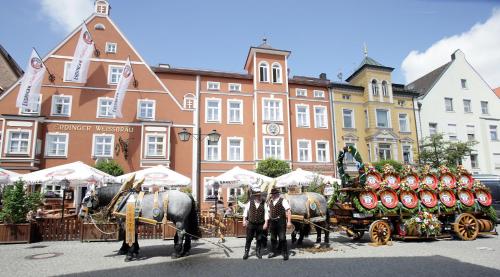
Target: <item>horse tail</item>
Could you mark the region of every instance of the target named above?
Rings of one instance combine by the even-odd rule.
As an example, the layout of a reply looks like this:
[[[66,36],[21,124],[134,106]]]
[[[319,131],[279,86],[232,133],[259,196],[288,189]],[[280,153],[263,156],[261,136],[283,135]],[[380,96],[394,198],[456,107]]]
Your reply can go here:
[[[201,231],[199,227],[199,219],[195,201],[193,197],[189,194],[191,201],[191,209],[187,219],[187,223],[186,230],[189,234],[191,234],[195,236],[191,236],[193,240],[196,240],[202,236]]]

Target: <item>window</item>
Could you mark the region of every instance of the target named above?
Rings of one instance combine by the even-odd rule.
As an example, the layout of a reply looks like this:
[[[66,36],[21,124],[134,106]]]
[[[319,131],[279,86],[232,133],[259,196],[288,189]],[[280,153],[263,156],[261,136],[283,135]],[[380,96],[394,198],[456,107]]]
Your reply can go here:
[[[346,128],[354,128],[354,123],[353,110],[347,109],[343,109],[343,127]]]
[[[498,140],[497,127],[496,125],[490,125],[489,127],[490,135],[490,139],[494,141],[497,141]]]
[[[184,96],[184,100],[183,105],[185,109],[194,109],[194,104],[195,96],[193,94],[189,93],[185,95]]]
[[[474,125],[467,125],[466,127],[467,137],[468,141],[474,141],[475,139],[475,129]]]
[[[297,127],[309,127],[310,125],[309,110],[309,106],[305,105],[296,105],[296,112],[297,116],[296,121]]]
[[[116,53],[117,51],[117,43],[107,42],[106,43],[106,53]]]
[[[400,106],[404,106],[405,104],[405,100],[398,100],[398,105]]]
[[[40,93],[38,100],[38,104],[37,102],[36,106],[31,109],[27,108],[21,108],[21,114],[28,115],[38,115],[40,114],[40,110],[41,102],[42,95]]]
[[[325,95],[324,91],[318,90],[314,90],[313,92],[314,98],[324,98],[325,96]]]
[[[462,89],[467,89],[468,88],[467,81],[466,79],[461,79],[461,85]]]
[[[378,148],[379,155],[379,159],[382,160],[387,160],[391,159],[391,144],[379,144],[379,150]]]
[[[343,94],[342,97],[343,100],[350,100],[351,99],[351,95],[345,94]]]
[[[243,118],[242,107],[242,101],[240,100],[228,100],[228,123],[242,123],[243,121],[242,116]]]
[[[13,131],[9,130],[7,131],[8,135],[7,152],[9,154],[29,154],[30,138],[30,131],[26,130]]]
[[[220,145],[221,140],[220,140],[217,142],[212,142],[207,138],[205,141],[206,148],[205,151],[205,160],[210,161],[217,161],[221,160]]]
[[[108,77],[108,84],[118,84],[119,81],[121,77],[121,75],[123,71],[124,66],[109,66]]]
[[[481,108],[482,114],[489,114],[488,103],[487,101],[481,101]]]
[[[240,92],[241,90],[241,84],[237,83],[231,83],[227,86],[229,87],[229,91],[234,92]]]
[[[449,139],[452,140],[457,140],[457,128],[456,124],[448,124],[448,131]]]
[[[306,97],[307,95],[307,89],[296,89],[296,96],[301,97]]]
[[[58,95],[54,95],[53,97],[52,95],[52,100],[51,115],[56,116],[70,116],[71,110],[71,103],[72,97],[70,96]]]
[[[375,96],[378,96],[379,93],[378,88],[378,84],[376,80],[372,80],[371,85],[372,90],[372,94]]]
[[[221,120],[221,100],[219,99],[206,99],[206,122],[220,122]]]
[[[242,161],[243,159],[243,145],[242,138],[228,138],[228,160],[231,161]]]
[[[311,144],[309,140],[298,140],[298,161],[301,162],[311,162]]]
[[[46,137],[45,156],[51,157],[54,156],[64,157],[67,156],[68,140],[68,134],[54,133],[48,133]]]
[[[112,157],[113,155],[114,135],[109,135],[104,134],[100,135],[94,135],[93,146],[93,157]]]
[[[471,100],[468,100],[464,99],[463,102],[464,107],[464,111],[465,113],[469,113],[473,112],[471,110]]]
[[[207,89],[210,90],[220,90],[220,82],[207,82]]]
[[[376,110],[377,120],[377,127],[382,128],[390,128],[389,111],[384,109],[378,109]]]
[[[264,138],[264,159],[270,158],[283,159],[283,138]]]
[[[263,102],[264,102],[264,106],[263,113],[264,113],[263,118],[265,121],[282,121],[282,117],[281,100],[269,99],[264,99]]]
[[[400,131],[403,132],[408,132],[410,131],[409,126],[408,119],[408,115],[406,114],[399,114],[399,119]]]
[[[476,154],[471,154],[470,157],[471,163],[471,167],[473,168],[477,168],[479,167],[478,162],[478,155]]]
[[[138,100],[138,108],[137,115],[138,119],[154,120],[155,116],[155,101],[153,100]]]
[[[114,116],[114,114],[112,112],[113,99],[111,98],[98,98],[98,102],[97,115],[98,118],[113,118]]]
[[[451,98],[445,98],[445,111],[451,112],[454,111],[453,108],[453,99]]]
[[[261,62],[259,65],[259,78],[260,82],[269,82],[269,77],[268,79],[269,71],[269,67],[267,63],[265,62]]]
[[[316,161],[319,162],[329,162],[329,146],[327,141],[316,141]]]
[[[327,112],[326,107],[322,106],[314,106],[315,120],[315,128],[326,128],[328,127],[327,122]]]
[[[407,164],[412,162],[411,155],[411,146],[407,145],[403,145],[402,149],[403,151],[403,162]]]
[[[429,123],[429,133],[430,135],[434,135],[437,134],[437,123]]]
[[[272,82],[275,83],[282,83],[282,74],[281,65],[277,63],[273,63],[272,68]]]
[[[494,168],[496,169],[500,169],[500,153],[495,153],[493,154]]]
[[[58,181],[49,181],[44,184],[44,187],[43,192],[48,195],[49,194],[51,194],[55,196],[56,197],[62,197],[63,191]]]
[[[384,97],[388,97],[389,95],[387,82],[385,81],[383,81],[382,84],[382,93]]]
[[[70,76],[69,75],[70,70],[72,61],[65,61],[64,66],[64,82],[72,82],[72,77]]]
[[[227,193],[228,201],[237,201],[238,197],[242,196],[244,193],[244,188],[228,188]]]
[[[216,191],[214,187],[207,184],[210,184],[212,181],[213,177],[205,177],[204,179],[205,187],[204,185],[205,191],[205,201],[211,201],[213,202],[215,198],[216,200],[215,191]],[[217,189],[218,193],[219,197],[221,194],[221,188]]]
[[[364,110],[365,126],[365,128],[369,128],[369,120],[368,111],[366,110]]]
[[[146,153],[148,157],[161,157],[165,156],[165,144],[166,140],[164,134],[146,134]]]

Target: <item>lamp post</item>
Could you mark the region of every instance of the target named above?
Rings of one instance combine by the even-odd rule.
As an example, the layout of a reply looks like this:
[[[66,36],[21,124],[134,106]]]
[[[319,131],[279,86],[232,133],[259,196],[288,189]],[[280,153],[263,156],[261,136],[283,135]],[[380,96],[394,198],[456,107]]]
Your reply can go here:
[[[70,180],[64,179],[60,181],[59,184],[61,186],[62,190],[62,210],[61,221],[62,223],[64,219],[64,215],[65,205],[64,207],[65,202],[65,198],[66,190],[69,186],[70,182],[68,181]]]

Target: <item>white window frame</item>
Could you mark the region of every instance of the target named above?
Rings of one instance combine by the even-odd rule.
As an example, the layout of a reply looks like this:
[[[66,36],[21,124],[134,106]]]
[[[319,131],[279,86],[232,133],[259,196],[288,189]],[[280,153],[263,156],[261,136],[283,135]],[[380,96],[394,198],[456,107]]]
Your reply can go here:
[[[213,202],[213,198],[210,197],[215,196],[215,190],[213,186],[209,186],[208,183],[208,182],[212,181],[215,177],[213,176],[209,176],[211,177],[204,177],[204,181],[203,185],[204,189],[204,197],[203,201],[207,203]],[[220,186],[218,189],[218,196],[220,197],[222,190],[222,189]]]
[[[325,92],[322,90],[313,90],[313,94],[314,98],[325,98]]]
[[[228,137],[227,140],[227,160],[230,161],[243,161],[244,159],[244,141],[243,137]],[[240,159],[232,159],[231,156],[231,146],[230,142],[233,140],[239,140],[240,144],[239,148],[240,152]]]
[[[307,89],[301,88],[296,88],[296,96],[299,97],[307,97]]]
[[[32,135],[32,131],[27,129],[7,129],[6,134],[6,140],[4,152],[8,155],[29,155],[31,146]],[[28,133],[26,152],[22,152],[18,151],[12,152],[10,151],[11,141],[11,133],[21,132]]]
[[[375,109],[375,113],[376,125],[377,128],[392,128],[391,120],[391,116],[390,111],[389,109]],[[379,125],[378,114],[377,112],[379,111],[386,111],[387,117],[387,122],[388,126],[384,127],[380,127]]]
[[[113,158],[114,154],[114,145],[115,135],[111,134],[101,133],[103,134],[93,134],[92,147],[92,151],[91,156],[94,158]],[[104,155],[95,155],[96,142],[96,138],[98,137],[111,137],[111,152],[110,150],[111,155],[108,156]]]
[[[269,83],[270,81],[270,69],[269,65],[266,61],[262,61],[259,63],[258,70],[259,82],[265,83]],[[264,66],[265,70],[264,74],[261,74],[261,68],[263,68]]]
[[[496,125],[489,125],[489,128],[490,140],[494,141],[498,141],[499,140],[498,135],[498,126]],[[494,132],[495,136],[495,140],[492,135]]]
[[[430,122],[428,123],[429,131],[429,135],[433,135],[438,133],[438,123],[434,122]],[[432,128],[431,129],[431,125],[435,125],[434,133],[431,132]]]
[[[161,157],[165,157],[166,153],[166,146],[167,148],[166,139],[166,134],[158,133],[147,133],[145,136],[145,143],[144,141],[145,147],[145,156],[148,157],[154,157],[156,158]],[[149,139],[151,137],[161,137],[163,140],[162,146],[163,144],[162,150],[160,154],[150,154],[149,152],[150,148]],[[156,142],[155,141],[155,145],[157,145],[160,143]]]
[[[67,74],[71,65],[72,61],[65,61],[64,64],[63,81],[64,82],[73,82],[72,79],[73,78],[66,78],[68,77]]]
[[[448,129],[448,139],[451,140],[455,141],[458,140],[457,128],[457,124],[452,123],[448,123],[447,125]],[[452,128],[454,132],[451,132]],[[455,138],[452,138],[453,137]]]
[[[312,162],[312,147],[311,140],[302,139],[298,139],[297,142],[297,158],[298,162]],[[301,151],[305,149],[307,152],[307,156],[305,160],[301,159]],[[301,142],[303,142],[307,143],[307,148],[301,148],[300,145]]]
[[[65,117],[69,117],[71,116],[72,108],[72,95],[64,95],[60,94],[62,95],[54,95],[52,96],[51,111],[51,116]],[[69,98],[69,103],[67,104],[62,104],[64,105],[68,105],[68,113],[66,114],[59,114],[55,113],[56,107],[56,103],[55,103],[58,98]]]
[[[461,88],[465,90],[469,89],[468,88],[468,84],[467,79],[461,78],[460,80]]]
[[[296,127],[299,128],[309,128],[310,126],[310,118],[309,105],[305,104],[297,104],[295,105],[296,117]],[[305,111],[304,117],[305,115],[305,124],[302,124],[299,119],[299,108],[303,108],[307,109]]]
[[[411,144],[402,144],[401,147],[401,159],[405,164],[404,157],[404,149],[405,147],[409,147],[409,159],[408,163],[413,163],[413,148]]]
[[[342,111],[342,116],[343,128],[352,129],[354,129],[356,125],[355,124],[354,111],[353,109],[343,108]],[[351,127],[346,127],[346,125],[344,113],[346,111],[350,111],[351,113]]]
[[[108,77],[107,79],[108,85],[117,85],[121,77],[123,70],[124,66],[116,65],[109,65],[108,68]],[[121,69],[121,70],[118,74],[118,76],[116,82],[112,82],[112,70],[114,69]]]
[[[98,97],[97,105],[96,118],[115,118],[116,116],[116,115],[111,113],[109,116],[105,115],[101,115],[100,113],[101,107],[101,100],[110,100],[111,102],[111,106],[110,106],[112,109],[113,101],[115,99],[108,97]],[[113,110],[108,110],[108,112],[111,111]]]
[[[105,52],[107,53],[111,53],[116,54],[117,52],[117,43],[113,42],[106,42],[105,47]],[[109,49],[112,47],[114,47],[113,49]],[[110,50],[114,50],[115,51],[110,51]]]
[[[283,120],[283,100],[279,98],[262,98],[262,115],[263,121],[274,122],[282,122]],[[267,118],[266,117],[266,101],[274,101],[278,102],[279,105],[278,106],[279,109],[277,113],[278,118],[273,119]],[[272,117],[270,116],[271,114],[269,109],[269,117]]]
[[[389,97],[389,91],[388,82],[384,80],[381,82],[381,86],[382,92],[383,97]]]
[[[410,121],[409,120],[409,115],[406,113],[399,113],[398,116],[398,120],[399,128],[400,132],[406,132],[404,133],[411,132],[411,129],[409,125]],[[401,115],[402,115],[406,116],[404,117],[405,121],[406,129],[403,129],[401,125]]]
[[[228,86],[228,91],[233,92],[241,92],[241,84],[239,83],[229,83]]]
[[[41,105],[43,97],[43,96],[41,93],[39,96],[38,107],[38,108],[37,112],[27,112],[28,109],[24,108],[19,108],[19,114],[24,115],[40,115],[41,113]]]
[[[445,112],[454,112],[453,98],[447,97],[444,98],[445,104]],[[450,108],[452,109],[450,110],[448,110],[447,101],[449,100],[451,104]]]
[[[469,99],[463,99],[464,112],[467,113],[472,113],[472,104],[471,106],[472,101]],[[468,106],[469,110],[466,110],[466,103],[468,103]]]
[[[370,127],[369,120],[369,114],[368,110],[364,110],[365,127],[365,128],[369,128]]]
[[[244,193],[244,188],[238,187],[231,187],[226,189],[227,196],[227,200],[230,202],[232,202],[236,201],[238,197],[242,196]],[[235,195],[230,193],[232,189],[233,191],[234,189],[236,196],[235,198]]]
[[[495,169],[500,169],[500,153],[493,153],[493,165]]]
[[[222,104],[221,106],[222,100],[219,98],[206,98],[205,101],[205,123],[221,123],[222,121]],[[208,113],[209,109],[208,103],[212,101],[214,101],[218,102],[218,108],[217,119],[213,120],[209,120],[209,116],[208,118],[209,112]]]
[[[281,84],[283,79],[283,73],[281,65],[278,62],[274,62],[271,67],[271,82],[277,84]],[[273,79],[275,79],[274,76],[275,70],[276,68],[277,76],[276,81]]]
[[[68,155],[69,135],[68,133],[51,132],[47,132],[49,133],[46,133],[45,142],[45,154],[44,152],[45,157],[67,157]],[[64,154],[60,155],[56,154],[53,154],[49,153],[49,143],[50,145],[49,137],[52,136],[65,136],[66,142],[65,140],[64,150]]]
[[[326,106],[319,105],[315,105],[313,106],[314,112],[314,127],[320,129],[328,129],[328,111]],[[324,112],[323,111],[323,116],[324,126],[320,126],[317,121],[317,108],[321,108]]]
[[[393,144],[383,142],[385,143],[378,143],[377,146],[377,160],[380,161],[383,159],[380,159],[380,153],[381,145],[389,145],[389,148],[388,148],[390,155],[389,159],[395,159],[393,151]],[[388,160],[386,155],[384,155],[384,159],[382,160]],[[385,148],[383,149],[387,150],[387,148]],[[384,153],[386,153],[385,151]]]
[[[243,101],[238,99],[228,99],[227,102],[227,123],[230,124],[243,124]],[[231,103],[239,103],[239,120],[237,121],[231,121],[231,111],[237,109],[231,109]]]
[[[380,92],[379,93],[378,82],[379,84],[378,80],[374,79],[372,79],[370,83],[370,84],[372,91],[372,95],[374,96],[378,96]]]
[[[278,136],[263,136],[263,148],[262,146],[263,156],[261,156],[265,159],[272,157],[276,159],[284,160],[284,154],[285,156],[284,149],[284,137]],[[266,145],[266,140],[269,140],[267,139],[274,140],[280,140],[280,153],[281,153],[280,157],[271,156],[267,156],[265,151],[267,146]]]
[[[156,110],[156,100],[146,99],[138,99],[137,103],[137,107],[136,118],[139,120],[155,120]],[[142,117],[141,114],[141,104],[143,104],[144,103],[152,103],[152,117]]]
[[[185,109],[194,110],[195,108],[195,98],[194,94],[190,93],[188,93],[184,95],[183,100],[183,106]],[[188,107],[188,101],[192,101],[192,107]]]
[[[315,141],[316,153],[316,162],[321,163],[326,163],[330,162],[330,156],[329,141],[327,140],[317,140]],[[325,145],[325,160],[323,161],[319,159],[320,155],[319,154],[319,149],[318,144],[320,143],[324,143]]]
[[[207,161],[221,161],[222,152],[221,143],[222,140],[220,139],[218,140],[217,145],[217,157],[214,159],[208,159],[208,144],[209,140],[207,136],[204,140],[204,160]]]
[[[207,82],[207,90],[212,91],[219,91],[220,89],[220,82],[208,81]]]
[[[485,115],[489,115],[489,105],[488,101],[480,101],[481,110],[481,114]],[[486,113],[485,110],[483,108],[483,103],[484,103],[486,104],[485,108],[486,106]]]

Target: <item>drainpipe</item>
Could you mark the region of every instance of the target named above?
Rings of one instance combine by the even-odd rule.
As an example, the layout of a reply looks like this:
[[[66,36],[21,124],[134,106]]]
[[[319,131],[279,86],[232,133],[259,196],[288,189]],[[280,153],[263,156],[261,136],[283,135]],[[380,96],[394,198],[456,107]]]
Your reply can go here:
[[[339,176],[338,175],[338,170],[336,166],[336,155],[337,151],[336,136],[335,118],[334,103],[334,91],[332,87],[329,88],[330,108],[331,126],[332,132],[332,136],[333,140],[332,147],[333,151],[332,155],[333,159],[332,161],[334,166],[335,177]]]

